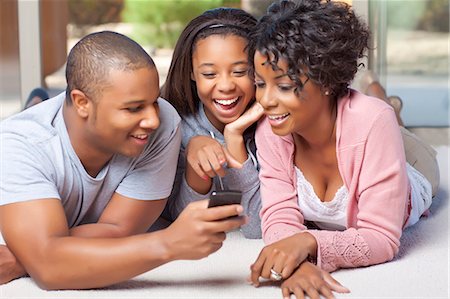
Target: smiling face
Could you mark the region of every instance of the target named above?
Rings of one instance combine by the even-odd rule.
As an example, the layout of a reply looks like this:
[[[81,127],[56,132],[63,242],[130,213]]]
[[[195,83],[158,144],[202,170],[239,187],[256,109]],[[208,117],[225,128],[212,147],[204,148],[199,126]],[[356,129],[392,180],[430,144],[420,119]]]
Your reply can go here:
[[[297,93],[295,92],[296,86],[287,74],[288,66],[286,61],[282,59],[279,60],[278,65],[279,69],[274,71],[270,63],[267,62],[267,57],[256,51],[254,58],[256,93],[255,98],[263,107],[274,133],[281,136],[296,133],[301,135],[306,134],[313,134],[319,130],[321,123],[329,123],[330,117],[330,101],[328,97],[324,95],[318,85],[309,80],[305,77],[299,77],[304,84],[303,89]]]
[[[223,131],[224,125],[236,120],[245,110],[254,97],[254,86],[252,81],[248,75],[248,58],[245,49],[247,42],[244,38],[233,35],[212,35],[197,42],[193,53],[192,78],[196,83],[198,96],[204,105],[206,114],[211,123],[219,130]]]
[[[131,157],[137,157],[143,150],[148,141],[150,134],[159,127],[160,122],[158,114],[159,111],[157,101],[159,94],[159,82],[157,72],[155,68],[140,68],[139,70],[127,71],[112,70],[109,75],[109,85],[105,87],[103,91],[99,92],[98,98],[92,99],[88,99],[87,109],[86,136],[93,149],[106,156],[116,154],[120,154]]]

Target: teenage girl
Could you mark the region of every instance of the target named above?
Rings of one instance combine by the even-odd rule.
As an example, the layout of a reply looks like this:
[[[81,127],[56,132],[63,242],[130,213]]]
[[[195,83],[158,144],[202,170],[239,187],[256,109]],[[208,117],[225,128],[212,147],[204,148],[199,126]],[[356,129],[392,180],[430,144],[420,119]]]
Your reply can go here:
[[[205,12],[191,21],[183,31],[176,45],[165,85],[162,90],[162,96],[174,106],[182,117],[182,142],[174,188],[164,215],[174,220],[190,202],[210,197],[211,192],[216,189],[213,180],[217,180],[216,175],[220,176],[225,189],[242,190],[242,203],[248,222],[241,229],[246,238],[261,238],[261,233],[259,212],[261,208],[259,190],[258,165],[254,141],[255,123],[262,115],[262,107],[258,104],[254,104],[254,84],[248,73],[249,69],[247,47],[249,35],[256,23],[255,18],[241,9],[229,8],[216,8]]]

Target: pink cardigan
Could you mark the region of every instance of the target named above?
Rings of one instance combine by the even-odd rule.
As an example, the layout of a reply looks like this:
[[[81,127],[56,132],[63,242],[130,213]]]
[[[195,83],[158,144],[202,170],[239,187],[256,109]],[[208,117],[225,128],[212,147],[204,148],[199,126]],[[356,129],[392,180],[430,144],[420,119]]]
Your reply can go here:
[[[321,268],[330,272],[340,268],[356,267],[382,263],[392,259],[398,251],[402,229],[409,216],[410,208],[410,187],[406,172],[406,164],[402,139],[393,109],[381,100],[366,96],[356,91],[351,90],[348,96],[341,98],[338,102],[338,110],[336,128],[336,149],[339,171],[345,185],[349,192],[349,199],[347,209],[347,229],[342,231],[308,230],[315,238],[318,244],[317,261]],[[294,165],[294,142],[291,135],[281,137],[274,134],[268,122],[265,118],[259,125],[256,132],[256,139],[258,158],[261,168],[260,172],[262,205],[261,213],[263,237],[266,243],[271,243],[306,230],[304,219],[298,204],[297,191],[297,181]]]

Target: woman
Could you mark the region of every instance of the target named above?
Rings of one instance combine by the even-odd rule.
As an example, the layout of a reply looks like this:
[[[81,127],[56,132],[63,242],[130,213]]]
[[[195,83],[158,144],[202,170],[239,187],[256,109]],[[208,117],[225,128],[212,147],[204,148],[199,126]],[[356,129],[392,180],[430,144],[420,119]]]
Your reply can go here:
[[[319,294],[332,299],[332,291],[349,292],[327,273],[340,268],[361,267],[390,261],[398,251],[402,229],[415,223],[431,204],[432,192],[430,180],[406,162],[401,133],[392,107],[382,100],[364,95],[348,88],[358,69],[358,59],[362,57],[367,47],[369,32],[346,3],[314,0],[275,2],[257,25],[249,47],[249,56],[253,58],[257,101],[263,106],[266,117],[259,125],[256,134],[260,170],[262,209],[262,235],[267,245],[252,266],[251,281],[257,286],[259,277],[285,281],[281,284],[283,296],[288,298],[292,292],[300,299],[306,294],[312,298],[318,298]],[[423,157],[435,161],[430,167],[438,167],[434,157]]]

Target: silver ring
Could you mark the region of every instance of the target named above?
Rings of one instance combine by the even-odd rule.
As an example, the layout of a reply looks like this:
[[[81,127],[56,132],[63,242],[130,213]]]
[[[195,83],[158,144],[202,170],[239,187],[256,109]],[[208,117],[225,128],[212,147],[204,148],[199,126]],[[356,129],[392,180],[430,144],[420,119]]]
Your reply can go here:
[[[282,275],[280,274],[282,273],[279,273],[272,269],[270,269],[271,275],[270,273],[270,278],[271,278],[276,281],[279,281],[283,279]]]

